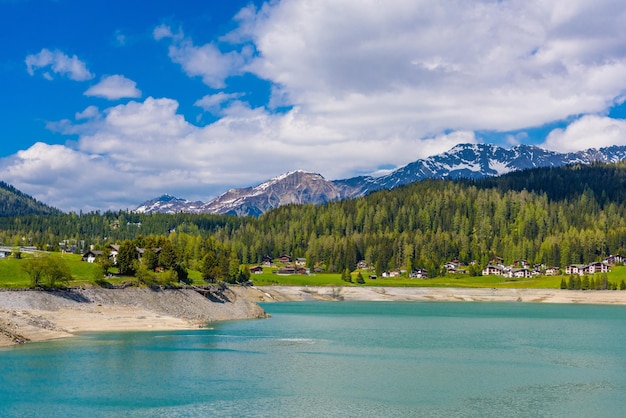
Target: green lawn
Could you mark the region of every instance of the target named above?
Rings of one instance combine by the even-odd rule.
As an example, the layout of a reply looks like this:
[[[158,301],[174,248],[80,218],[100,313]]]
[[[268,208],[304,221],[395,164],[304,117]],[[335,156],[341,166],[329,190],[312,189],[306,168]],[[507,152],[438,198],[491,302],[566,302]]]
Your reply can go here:
[[[329,273],[313,274],[309,276],[301,275],[278,275],[271,273],[269,269],[265,269],[263,274],[252,274],[251,279],[254,285],[263,286],[279,285],[294,286],[383,286],[406,287],[470,287],[523,288],[559,288],[562,276],[552,277],[545,276],[532,279],[512,279],[495,276],[481,276],[473,277],[466,275],[449,275],[442,277],[430,279],[386,278],[368,279],[368,273],[362,271],[362,275],[365,279],[365,284],[356,284],[356,274],[352,274],[352,283],[348,283],[341,280],[341,275]]]
[[[279,275],[273,274],[271,269],[265,268],[263,274],[253,274],[250,278],[254,285],[261,286],[281,285],[292,286],[373,286],[418,287],[459,287],[492,288],[560,288],[561,279],[567,276],[542,276],[531,279],[512,279],[495,276],[481,276],[473,277],[465,275],[449,275],[442,277],[430,279],[390,278],[367,279],[369,274],[365,271],[361,273],[365,279],[365,284],[356,284],[356,273],[352,274],[352,283],[341,281],[341,274],[326,273],[307,275]],[[98,265],[90,263],[83,262],[80,255],[52,253],[51,257],[61,257],[68,263],[74,279],[69,283],[73,286],[92,285],[100,277]],[[0,259],[0,288],[25,288],[30,286],[30,278],[20,267],[21,260],[11,257]],[[626,281],[626,266],[614,266],[608,274],[608,281],[619,284],[622,280]],[[189,270],[189,276],[195,285],[204,285],[200,272],[193,270]],[[134,281],[134,277],[120,277],[114,276],[105,280],[111,284],[118,284],[124,281]],[[32,256],[28,254],[23,254],[24,259]]]

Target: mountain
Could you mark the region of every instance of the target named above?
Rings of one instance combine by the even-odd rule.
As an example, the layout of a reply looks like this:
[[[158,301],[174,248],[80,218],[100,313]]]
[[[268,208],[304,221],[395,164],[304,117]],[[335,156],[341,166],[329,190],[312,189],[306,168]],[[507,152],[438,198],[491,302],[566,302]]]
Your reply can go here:
[[[497,176],[515,171],[543,167],[557,167],[576,163],[585,164],[596,162],[608,163],[626,160],[626,146],[615,146],[569,153],[560,153],[543,149],[537,146],[521,145],[508,149],[488,144],[460,144],[446,152],[410,163],[382,177],[363,176],[346,179],[330,181],[323,178],[320,174],[297,171],[286,173],[254,187],[230,190],[208,203],[190,202],[167,195],[144,203],[137,208],[137,212],[149,213],[158,212],[171,213],[173,207],[175,212],[230,214],[241,216],[258,216],[268,210],[291,203],[300,204],[310,203],[318,204],[341,199],[363,196],[372,191],[383,189],[390,189],[429,178],[442,179],[458,179],[462,178],[475,179]]]
[[[462,178],[475,179],[502,175],[514,171],[544,167],[556,167],[578,163],[587,164],[594,162],[616,162],[626,159],[626,146],[615,146],[598,149],[590,149],[573,153],[559,153],[543,149],[536,146],[521,145],[506,149],[494,145],[484,144],[462,144],[454,147],[447,152],[416,161],[398,169],[387,175],[378,178],[364,177],[335,181],[347,197],[361,196],[372,191],[382,189],[390,189],[428,178],[441,179],[458,179]]]
[[[289,204],[304,204],[308,203],[319,204],[343,198],[341,194],[333,182],[327,180],[319,174],[299,170],[286,173],[254,187],[239,189],[232,189],[213,200],[202,206],[201,213],[235,214],[241,216],[257,216],[270,209]]]
[[[200,213],[199,209],[204,203],[200,201],[193,202],[183,199],[177,198],[173,196],[165,194],[157,198],[144,202],[133,211],[140,213],[167,213],[172,214],[181,212],[194,213]]]
[[[7,183],[0,181],[0,217],[7,217],[29,215],[54,215],[62,213],[61,211],[57,209],[44,204],[38,201],[32,197],[20,191]]]

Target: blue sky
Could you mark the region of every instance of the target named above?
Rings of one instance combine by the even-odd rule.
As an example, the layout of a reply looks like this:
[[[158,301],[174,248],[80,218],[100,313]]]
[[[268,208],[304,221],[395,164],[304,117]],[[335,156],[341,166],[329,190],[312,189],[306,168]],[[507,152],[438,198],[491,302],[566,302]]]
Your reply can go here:
[[[379,0],[153,1],[0,0],[0,112],[0,179],[62,210],[99,210],[132,208],[145,200],[167,193],[188,199],[205,201],[233,187],[251,186],[287,171],[301,169],[317,172],[330,179],[373,173],[445,151],[459,143],[532,144],[563,152],[612,145],[626,145],[626,36],[622,29],[626,11],[620,1],[476,1],[472,2]]]

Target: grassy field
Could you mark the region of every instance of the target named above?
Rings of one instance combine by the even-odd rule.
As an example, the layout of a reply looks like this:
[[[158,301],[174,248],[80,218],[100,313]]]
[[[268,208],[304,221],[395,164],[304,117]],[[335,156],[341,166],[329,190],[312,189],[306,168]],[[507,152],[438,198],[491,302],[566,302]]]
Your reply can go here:
[[[303,275],[290,275],[286,276],[273,274],[267,270],[262,274],[253,274],[251,280],[255,285],[262,286],[280,285],[303,286],[367,286],[422,287],[466,287],[509,288],[560,288],[561,277],[539,277],[535,279],[507,279],[496,276],[481,276],[473,277],[465,275],[450,275],[443,277],[428,279],[388,278],[367,279],[368,274],[362,273],[366,283],[362,284],[356,284],[356,274],[352,274],[352,283],[341,281],[341,274],[319,274],[307,276]]]
[[[368,272],[361,272],[366,282],[362,284],[356,284],[356,273],[352,273],[352,283],[341,281],[341,275],[329,273],[307,275],[281,275],[273,274],[269,268],[264,270],[264,274],[252,274],[251,281],[258,286],[284,285],[289,286],[369,286],[424,287],[463,287],[486,288],[559,288],[562,278],[569,279],[565,276],[542,276],[531,279],[513,279],[496,276],[481,276],[473,277],[465,275],[451,275],[430,279],[388,278],[368,279]],[[100,268],[95,264],[83,262],[80,255],[52,253],[51,257],[62,257],[67,263],[72,271],[73,279],[69,284],[73,286],[92,285],[100,278]],[[0,260],[0,288],[25,288],[30,286],[30,276],[20,267],[22,260],[10,257]],[[609,281],[619,284],[622,280],[626,281],[626,266],[614,266],[608,274]],[[196,285],[204,285],[200,272],[189,270],[189,276]],[[114,276],[105,280],[111,284],[118,284],[124,281],[134,281],[134,277],[122,277]],[[24,253],[24,259],[32,256]]]

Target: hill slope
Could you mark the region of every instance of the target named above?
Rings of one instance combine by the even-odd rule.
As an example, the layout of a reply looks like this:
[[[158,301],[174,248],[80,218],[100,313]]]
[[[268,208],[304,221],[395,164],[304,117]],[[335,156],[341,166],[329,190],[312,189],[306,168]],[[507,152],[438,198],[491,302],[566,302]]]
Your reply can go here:
[[[0,181],[0,217],[6,217],[30,215],[53,215],[60,214],[61,211],[40,202],[28,195],[23,193],[7,183]]]

